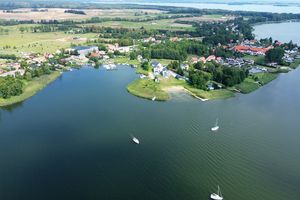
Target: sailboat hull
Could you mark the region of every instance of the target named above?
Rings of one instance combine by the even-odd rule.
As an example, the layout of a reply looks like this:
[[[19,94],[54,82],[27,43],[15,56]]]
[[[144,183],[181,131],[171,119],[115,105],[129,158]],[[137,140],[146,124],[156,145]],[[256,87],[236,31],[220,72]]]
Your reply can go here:
[[[210,197],[212,200],[223,200],[223,197],[218,196],[220,195],[215,194],[211,194]]]
[[[219,126],[214,126],[216,127],[212,127],[211,130],[212,131],[218,131],[219,130]]]

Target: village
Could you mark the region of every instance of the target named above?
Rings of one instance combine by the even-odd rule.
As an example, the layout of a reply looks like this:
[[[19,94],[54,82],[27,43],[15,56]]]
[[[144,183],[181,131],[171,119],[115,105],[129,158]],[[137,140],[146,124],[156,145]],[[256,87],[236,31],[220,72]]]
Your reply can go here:
[[[13,76],[11,77],[24,76],[28,68],[32,70],[37,69],[42,66],[46,65],[50,66],[56,70],[69,70],[73,67],[84,66],[89,64],[94,66],[100,63],[105,69],[116,69],[116,64],[124,64],[136,68],[145,62],[149,62],[151,66],[150,73],[146,74],[144,73],[139,77],[152,79],[157,81],[161,78],[167,78],[172,77],[182,80],[189,81],[189,78],[183,74],[177,74],[176,71],[168,68],[168,63],[162,63],[157,59],[152,59],[148,60],[138,53],[133,63],[129,58],[129,54],[132,52],[138,52],[139,45],[129,46],[120,46],[116,43],[114,44],[106,44],[104,50],[99,50],[98,46],[75,46],[67,49],[59,50],[52,54],[50,53],[41,54],[29,53],[22,53],[21,57],[15,60],[1,59],[0,66],[0,77]],[[222,48],[238,53],[243,56],[226,58],[213,55],[206,57],[200,55],[198,56],[189,56],[188,60],[180,62],[180,67],[182,71],[188,72],[190,67],[198,63],[205,65],[212,62],[225,66],[236,68],[246,68],[250,74],[276,72],[276,70],[283,68],[286,69],[291,70],[291,68],[282,66],[275,62],[262,64],[256,62],[256,58],[260,57],[264,57],[269,50],[274,48],[273,44],[269,46],[264,46],[257,40],[245,40],[238,44],[229,44]],[[156,38],[154,36],[137,41],[137,43],[148,43],[152,45],[164,43],[166,39],[175,43],[185,38],[174,37],[169,39],[162,36]],[[284,50],[283,62],[292,63],[296,60],[300,59],[298,47],[296,47],[291,50]],[[115,61],[121,57],[128,57],[128,63],[116,63]],[[215,89],[209,83],[207,86],[209,90]],[[279,46],[283,43],[276,41],[275,45]],[[26,63],[26,68],[24,68],[24,63]]]
[[[184,85],[184,88],[195,96],[205,99],[231,97],[236,92],[249,93],[275,79],[278,73],[287,72],[297,67],[300,59],[298,45],[291,43],[285,43],[270,39],[247,39],[241,36],[237,39],[215,44],[218,39],[209,40],[189,34],[159,33],[153,33],[144,38],[141,32],[138,39],[126,38],[115,38],[111,35],[98,34],[92,38],[82,38],[74,33],[72,41],[76,41],[76,44],[70,43],[68,48],[61,48],[52,53],[48,52],[41,53],[25,52],[21,51],[16,55],[0,55],[0,78],[11,77],[24,80],[29,82],[39,77],[50,74],[55,71],[61,72],[68,71],[86,66],[91,66],[97,68],[102,67],[107,70],[117,70],[120,65],[135,68],[141,79],[146,81],[134,82],[136,91],[128,89],[133,88],[130,83],[127,90],[135,95],[149,99],[156,97],[155,91],[164,91],[164,85],[173,86]],[[231,31],[232,37],[239,36],[238,23],[220,23],[226,30]],[[152,80],[156,85],[149,89],[150,94],[143,95],[146,85],[151,85]],[[210,22],[208,26],[214,26],[214,22]],[[166,100],[166,98],[161,98],[157,97],[157,100]],[[102,38],[107,36],[111,39]],[[141,87],[143,83],[145,87]],[[206,91],[214,91],[209,93]]]

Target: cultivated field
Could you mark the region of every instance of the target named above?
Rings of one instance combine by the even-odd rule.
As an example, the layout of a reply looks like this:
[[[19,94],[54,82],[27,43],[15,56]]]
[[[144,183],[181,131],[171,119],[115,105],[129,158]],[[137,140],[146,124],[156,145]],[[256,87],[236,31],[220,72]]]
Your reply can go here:
[[[176,20],[188,21],[199,22],[216,21],[225,21],[230,20],[235,18],[232,16],[215,15],[204,15],[202,16],[196,17],[192,17],[180,18]]]
[[[192,25],[187,24],[183,24],[175,23],[176,19],[164,19],[162,20],[156,20],[145,22],[140,22],[120,21],[109,21],[101,23],[91,24],[87,24],[87,26],[93,25],[96,26],[100,26],[118,28],[131,28],[138,29],[144,27],[142,28],[148,29],[152,29],[171,30],[175,30],[173,31],[180,30],[193,30],[193,29]]]
[[[4,19],[8,20],[12,19],[21,20],[33,20],[37,21],[44,20],[66,20],[70,19],[75,20],[85,19],[93,17],[108,18],[120,17],[121,18],[135,18],[139,17],[139,18],[148,16],[148,17],[159,14],[163,14],[164,12],[158,10],[126,9],[80,9],[86,13],[86,15],[82,15],[69,13],[64,13],[64,11],[68,9],[62,9],[58,8],[56,9],[50,9],[46,12],[34,12],[29,9],[18,9],[14,10],[14,13],[6,13],[0,10],[0,19]]]

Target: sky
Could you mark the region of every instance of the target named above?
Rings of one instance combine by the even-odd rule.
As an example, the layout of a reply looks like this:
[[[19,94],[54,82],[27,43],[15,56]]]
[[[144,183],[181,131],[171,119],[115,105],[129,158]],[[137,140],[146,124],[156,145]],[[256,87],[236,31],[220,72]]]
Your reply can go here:
[[[149,3],[158,3],[156,2],[164,3],[168,3],[172,2],[181,3],[189,2],[194,3],[255,3],[274,4],[278,4],[295,3],[300,4],[300,0],[52,0],[57,2],[59,1],[64,2],[62,1],[75,2],[110,2],[114,3],[119,2],[125,3],[130,2],[135,2],[140,3],[144,2]],[[4,2],[9,3],[7,2],[30,1],[39,1],[48,2],[48,0],[0,0],[0,2]]]

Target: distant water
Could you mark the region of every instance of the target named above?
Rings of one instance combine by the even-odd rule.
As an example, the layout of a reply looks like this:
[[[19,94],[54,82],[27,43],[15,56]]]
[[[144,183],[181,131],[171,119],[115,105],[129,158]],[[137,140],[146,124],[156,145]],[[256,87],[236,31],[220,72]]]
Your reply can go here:
[[[300,44],[300,22],[286,22],[282,23],[279,23],[265,24],[254,26],[254,33],[258,39],[271,37],[282,42],[288,42],[292,40],[293,42],[298,44],[299,46]]]
[[[119,67],[119,71],[107,71],[100,69],[86,68],[65,73],[57,80],[35,96],[21,104],[0,110],[0,200],[93,200],[97,199],[110,200],[207,200],[210,193],[214,192],[219,184],[226,200],[262,200],[300,199],[299,189],[300,181],[300,131],[299,109],[300,90],[296,88],[300,83],[300,69],[281,75],[277,80],[248,95],[239,95],[232,99],[202,102],[186,95],[175,95],[170,102],[154,102],[133,96],[126,91],[126,85],[138,77],[131,68]],[[217,117],[221,129],[216,134],[210,131]],[[131,139],[132,134],[142,142],[136,146]]]
[[[203,9],[219,9],[235,11],[251,11],[262,12],[283,13],[300,13],[300,7],[298,6],[280,6],[268,5],[248,4],[239,5],[225,4],[205,3],[141,3],[139,4],[150,5],[173,6],[180,7],[187,7]]]

